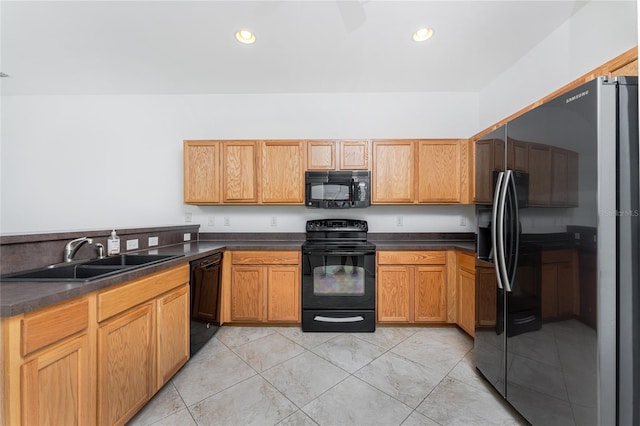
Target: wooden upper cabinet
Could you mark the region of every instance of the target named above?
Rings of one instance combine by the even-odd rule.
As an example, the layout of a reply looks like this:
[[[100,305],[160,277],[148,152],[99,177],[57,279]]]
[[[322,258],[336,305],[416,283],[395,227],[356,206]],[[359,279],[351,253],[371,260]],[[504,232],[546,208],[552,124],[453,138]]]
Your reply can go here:
[[[185,141],[183,149],[184,165],[184,203],[202,204],[217,203],[221,202],[220,191],[220,180],[221,176],[220,157],[220,146],[218,141]]]
[[[508,141],[508,148],[507,152],[508,156],[507,161],[507,167],[508,169],[526,172],[528,171],[528,146],[527,142],[516,140],[509,138]]]
[[[463,154],[466,161],[466,141],[451,139],[447,140],[418,140],[418,203],[462,203],[462,186]]]
[[[305,145],[303,141],[281,141],[272,140],[268,141],[261,141],[262,152],[261,165],[261,203],[288,204],[304,204],[304,169],[306,161]]]
[[[327,140],[313,140],[307,142],[307,170],[369,170],[370,144],[369,140],[343,140],[339,141]]]
[[[374,140],[373,144],[372,203],[385,204],[409,204],[414,203],[415,197],[414,185],[415,169],[415,140]]]
[[[530,206],[546,206],[550,205],[551,197],[551,154],[550,147],[547,145],[530,143],[528,151],[529,173],[529,199],[528,201]]]
[[[328,141],[316,140],[314,141],[308,141],[307,146],[307,170],[336,170],[336,141]]]
[[[358,140],[356,141],[340,141],[339,145],[340,147],[340,164],[339,168],[342,170],[369,170],[370,143],[366,140]]]
[[[504,156],[505,152],[504,140],[496,138],[489,138],[475,141],[474,143],[475,165],[474,169],[475,175],[473,201],[478,204],[491,204],[493,199],[494,181],[494,172],[504,170],[505,162]]]
[[[224,141],[222,145],[222,158],[223,202],[228,203],[257,203],[258,199],[258,174],[257,169],[259,154],[256,141]]]

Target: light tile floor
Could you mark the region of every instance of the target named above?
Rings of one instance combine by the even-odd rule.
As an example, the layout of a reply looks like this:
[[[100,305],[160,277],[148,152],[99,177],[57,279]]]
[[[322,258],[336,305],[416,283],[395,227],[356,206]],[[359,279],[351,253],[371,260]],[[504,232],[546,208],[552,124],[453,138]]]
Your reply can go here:
[[[528,424],[478,375],[474,367],[472,339],[456,328],[417,328],[379,327],[375,333],[303,333],[298,327],[238,327],[224,326],[132,420],[129,425],[261,425],[408,425],[524,425]]]

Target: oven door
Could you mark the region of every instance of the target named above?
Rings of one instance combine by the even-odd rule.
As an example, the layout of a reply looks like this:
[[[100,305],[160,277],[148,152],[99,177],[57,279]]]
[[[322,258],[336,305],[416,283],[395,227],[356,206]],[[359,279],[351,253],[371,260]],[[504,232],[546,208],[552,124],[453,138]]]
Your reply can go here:
[[[302,292],[302,301],[303,309],[325,310],[364,309],[375,309],[375,251],[365,250],[343,250],[304,248],[303,253]]]

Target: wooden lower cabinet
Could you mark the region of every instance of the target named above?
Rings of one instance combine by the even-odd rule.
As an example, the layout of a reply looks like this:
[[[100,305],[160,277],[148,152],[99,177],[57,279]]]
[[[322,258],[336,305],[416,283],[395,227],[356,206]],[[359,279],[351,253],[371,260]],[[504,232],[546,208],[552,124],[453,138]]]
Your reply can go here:
[[[22,389],[22,423],[28,425],[81,425],[92,424],[91,418],[90,385],[92,383],[89,356],[90,352],[88,335],[85,333],[55,345],[41,352],[23,365],[21,369]]]
[[[242,323],[258,323],[262,322],[285,323],[299,323],[301,317],[300,294],[300,251],[239,251],[230,253],[225,259],[230,259],[230,276],[228,294],[228,301],[223,295],[223,304],[228,304],[228,309],[223,307],[223,316],[227,316],[224,312],[228,312],[228,321]]]
[[[14,425],[96,425],[95,409],[95,351],[92,340],[93,332],[90,324],[91,298],[84,296],[24,314],[2,319],[2,382],[0,398],[2,402],[1,424]]]
[[[415,322],[446,322],[447,318],[446,299],[446,293],[447,275],[446,266],[416,266],[415,273],[414,318]]]
[[[400,251],[382,251],[377,253],[377,274],[376,278],[377,292],[377,322],[400,323],[441,322],[447,322],[447,276],[446,257],[444,251],[430,252]]]
[[[472,337],[475,335],[476,315],[476,290],[475,267],[475,256],[458,252],[457,255],[457,267],[458,307],[457,324]]]
[[[154,310],[154,303],[150,302],[115,317],[107,321],[98,328],[98,414],[99,424],[106,425],[116,425],[123,424],[133,416],[153,395],[155,391],[155,351],[153,334]]]
[[[579,273],[577,255],[573,249],[566,250],[551,250],[542,252],[541,309],[542,319],[545,320],[568,318],[579,314],[580,304],[580,300],[579,289],[577,285]]]
[[[487,326],[491,327],[496,325],[497,307],[497,284],[495,268],[493,266],[489,267],[479,266],[476,270],[476,324],[479,326]]]
[[[123,425],[132,418],[189,358],[189,265],[185,264],[54,305],[1,320],[3,340],[1,355],[3,375],[0,397],[2,404],[1,424],[14,425]]]
[[[189,335],[190,331],[189,307],[190,303],[189,286],[183,286],[161,297],[157,300],[157,325],[156,330],[157,352],[157,389],[161,388],[188,360],[190,351]]]
[[[408,323],[413,321],[413,304],[411,303],[414,286],[413,284],[414,266],[400,266],[380,265],[377,269],[376,283],[377,287],[377,321],[382,322],[404,322]]]

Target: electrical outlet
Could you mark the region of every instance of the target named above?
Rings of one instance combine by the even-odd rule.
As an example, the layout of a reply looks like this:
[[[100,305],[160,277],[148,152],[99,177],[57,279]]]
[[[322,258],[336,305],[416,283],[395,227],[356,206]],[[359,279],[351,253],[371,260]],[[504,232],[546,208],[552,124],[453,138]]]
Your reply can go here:
[[[156,246],[159,244],[158,237],[156,236],[154,237],[149,237],[148,240],[148,245],[149,247]]]
[[[277,217],[275,216],[271,216],[270,225],[272,227],[277,227]]]
[[[208,219],[208,226],[210,227],[214,227],[215,225],[215,217],[213,216],[209,216]]]
[[[126,250],[133,250],[138,249],[139,245],[139,243],[138,239],[132,239],[126,241]]]
[[[403,216],[397,216],[396,219],[396,226],[398,227],[402,227],[403,225]]]
[[[183,236],[183,240],[186,241],[190,241],[191,239],[191,234],[189,233],[184,233]]]
[[[191,212],[187,212],[186,214],[185,212],[185,223],[191,223],[192,221],[192,214]]]
[[[467,220],[465,216],[460,216],[459,219],[459,225],[462,226],[466,226],[467,224]]]
[[[574,233],[574,239],[576,240],[580,240],[580,236],[581,237],[579,232],[575,232],[577,233]]]
[[[228,217],[224,217],[224,226],[229,226],[231,225],[230,220],[230,218]]]

